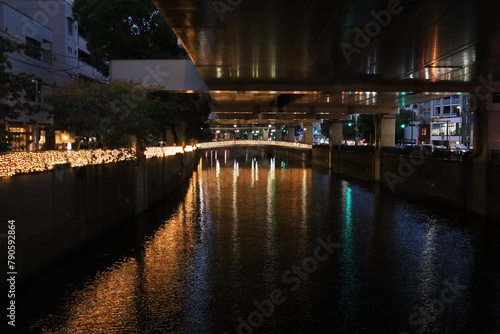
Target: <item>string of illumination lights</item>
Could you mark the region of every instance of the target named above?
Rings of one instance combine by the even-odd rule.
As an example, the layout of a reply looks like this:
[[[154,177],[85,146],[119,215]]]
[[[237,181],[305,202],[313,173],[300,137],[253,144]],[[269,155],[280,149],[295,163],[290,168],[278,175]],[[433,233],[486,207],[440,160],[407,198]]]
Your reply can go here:
[[[137,157],[134,151],[130,149],[121,149],[107,150],[98,149],[94,150],[62,151],[26,152],[13,152],[0,155],[0,177],[7,177],[19,174],[37,172],[50,171],[57,165],[65,164],[71,167],[79,167],[119,162],[124,161],[136,161]],[[150,147],[146,149],[145,154],[147,159],[158,157],[166,157],[181,153],[193,151],[196,147],[189,146],[183,147],[175,147]]]
[[[61,151],[27,152],[13,152],[0,155],[0,177],[6,177],[18,174],[37,172],[50,171],[57,165],[65,164],[71,167],[79,167],[102,164],[113,163],[124,161],[136,161],[137,157],[131,149],[124,149],[106,150],[99,149],[95,150]],[[203,143],[192,146],[148,147],[144,153],[147,159],[165,157],[192,151],[201,148],[217,147],[231,145],[249,145],[254,146],[265,145],[269,145],[300,148],[311,148],[311,145],[297,143],[268,141],[260,140],[246,140],[242,141],[226,141]]]
[[[181,154],[186,152],[190,152],[196,150],[196,146],[187,146],[183,147],[179,146],[170,146],[166,147],[148,147],[145,151],[145,155],[147,159],[162,157],[171,156],[177,154]]]
[[[6,177],[24,173],[40,172],[53,170],[55,165],[66,164],[72,167],[78,167],[116,162],[136,160],[136,156],[132,150],[120,149],[114,150],[90,150],[68,151],[21,152],[14,152],[0,155],[0,177]]]

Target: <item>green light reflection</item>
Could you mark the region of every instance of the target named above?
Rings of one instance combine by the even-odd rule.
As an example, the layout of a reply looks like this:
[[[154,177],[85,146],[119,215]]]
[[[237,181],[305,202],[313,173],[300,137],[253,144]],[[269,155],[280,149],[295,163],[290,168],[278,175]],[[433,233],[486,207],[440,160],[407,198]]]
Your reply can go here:
[[[341,271],[341,302],[345,329],[348,329],[350,324],[356,323],[359,311],[359,291],[358,282],[359,282],[355,256],[355,245],[353,221],[353,198],[352,191],[347,182],[342,182],[343,212],[343,225],[341,235],[341,242],[342,246],[340,255]]]

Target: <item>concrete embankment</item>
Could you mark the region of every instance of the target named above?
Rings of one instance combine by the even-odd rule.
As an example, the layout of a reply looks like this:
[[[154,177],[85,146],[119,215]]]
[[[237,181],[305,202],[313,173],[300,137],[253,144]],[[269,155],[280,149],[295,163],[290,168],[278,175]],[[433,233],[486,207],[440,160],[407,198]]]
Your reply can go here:
[[[472,176],[474,172],[472,168],[473,161],[461,161],[431,158],[417,152],[412,155],[401,156],[388,154],[381,154],[377,156],[376,152],[351,152],[315,147],[312,151],[312,165],[328,168],[333,172],[364,180],[377,182],[395,192],[402,192],[442,203],[451,207],[483,216],[488,219],[500,222],[500,190],[498,186],[500,182],[500,165],[488,164],[488,175],[485,175],[487,187],[479,187],[479,191],[483,191],[486,199],[483,210],[479,212],[470,209],[471,197],[478,193],[478,185],[474,184]],[[379,158],[378,176],[376,165]]]
[[[7,222],[11,220],[15,221],[15,265],[19,277],[26,276],[43,267],[106,231],[126,221],[160,200],[179,187],[191,176],[197,162],[197,152],[187,152],[166,157],[146,159],[73,168],[58,166],[51,171],[22,174],[0,178],[0,200],[1,206],[0,215],[3,228],[1,232],[5,237]],[[7,263],[6,238],[2,238],[1,269],[4,273],[8,271],[6,267]]]

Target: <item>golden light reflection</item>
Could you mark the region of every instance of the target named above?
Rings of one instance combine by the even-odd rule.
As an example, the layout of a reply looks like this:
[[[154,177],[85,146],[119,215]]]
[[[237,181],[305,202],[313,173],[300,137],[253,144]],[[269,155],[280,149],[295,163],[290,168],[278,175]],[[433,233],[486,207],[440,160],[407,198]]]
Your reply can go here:
[[[251,187],[254,188],[255,186],[255,182],[259,180],[258,175],[259,170],[258,166],[258,162],[256,159],[252,159],[251,162]]]
[[[192,209],[197,201],[196,190],[196,179],[192,178],[184,200],[177,208],[169,220],[165,222],[145,245],[143,260],[142,292],[144,296],[141,305],[147,316],[146,322],[150,324],[148,328],[149,332],[161,331],[168,332],[174,324],[170,323],[163,323],[160,319],[181,319],[189,291],[189,287],[184,284],[184,274],[190,271],[193,258],[193,253],[196,243],[196,211]],[[148,318],[153,319],[148,322]]]
[[[233,216],[233,220],[237,222],[238,218],[238,209],[237,205],[238,195],[238,186],[239,168],[239,164],[235,159],[233,167],[232,193],[232,202]]]
[[[131,332],[138,331],[138,322],[136,308],[135,298],[137,294],[138,270],[138,266],[137,262],[134,258],[130,258],[116,264],[107,271],[100,273],[92,283],[82,290],[78,291],[74,297],[74,301],[68,312],[68,320],[62,325],[55,332],[63,334],[68,333],[77,334],[100,333],[107,334]],[[43,327],[42,333],[53,333],[54,331]]]
[[[266,188],[266,225],[265,229],[266,237],[266,250],[268,261],[275,261],[278,255],[277,245],[279,244],[277,233],[277,229],[276,206],[277,189],[276,172],[276,158],[274,157],[270,159],[268,173]],[[267,265],[265,275],[268,280],[272,281],[276,274],[275,272],[277,268],[273,268]]]
[[[308,189],[308,176],[307,169],[303,169],[301,181],[301,217],[302,215],[301,224],[303,232],[307,229],[307,225],[311,222],[308,222],[308,214],[307,210],[308,204],[308,200],[307,200],[309,196]]]

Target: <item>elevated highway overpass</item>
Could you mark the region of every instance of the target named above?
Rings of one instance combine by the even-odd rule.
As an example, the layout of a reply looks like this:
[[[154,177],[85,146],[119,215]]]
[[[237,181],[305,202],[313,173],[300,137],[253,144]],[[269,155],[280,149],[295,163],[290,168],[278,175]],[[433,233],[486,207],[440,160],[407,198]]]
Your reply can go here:
[[[471,164],[471,183],[474,189],[467,200],[473,211],[484,213],[489,179],[491,150],[500,150],[500,21],[498,17],[500,2],[492,0],[391,0],[335,1],[319,0],[311,1],[213,0],[153,0],[189,55],[190,61],[151,61],[134,66],[124,65],[120,71],[118,64],[110,66],[112,78],[137,79],[173,92],[207,92],[213,100],[214,127],[242,126],[263,127],[273,124],[293,125],[327,119],[331,120],[330,142],[334,145],[342,141],[341,122],[352,114],[367,113],[376,114],[376,154],[374,170],[381,170],[381,147],[394,145],[394,116],[402,106],[456,94],[470,94],[469,108],[474,114],[474,154]]]

